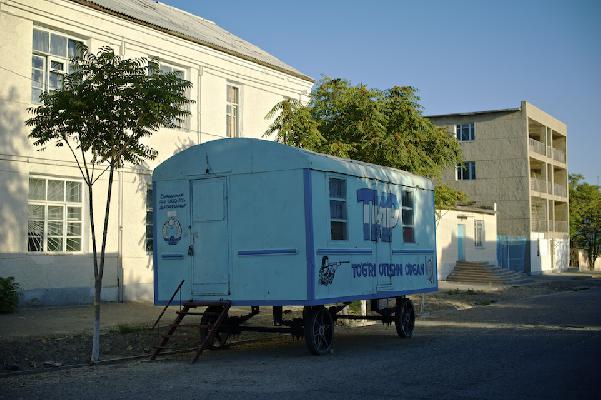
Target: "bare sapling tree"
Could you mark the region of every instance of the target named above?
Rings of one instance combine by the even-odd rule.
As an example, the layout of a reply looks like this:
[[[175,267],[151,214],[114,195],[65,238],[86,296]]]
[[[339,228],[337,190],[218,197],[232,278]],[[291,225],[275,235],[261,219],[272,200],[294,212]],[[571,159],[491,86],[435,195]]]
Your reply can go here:
[[[109,215],[115,171],[127,165],[138,165],[157,156],[157,151],[150,147],[146,139],[163,127],[177,127],[189,113],[187,105],[191,102],[185,94],[192,84],[172,73],[166,74],[159,72],[155,63],[149,63],[145,58],[127,59],[117,56],[111,48],[104,47],[94,54],[82,45],[77,56],[70,61],[70,73],[64,76],[62,88],[41,94],[42,104],[28,110],[34,115],[25,123],[32,128],[29,136],[42,151],[48,145],[66,148],[72,155],[87,188],[87,193],[94,278],[94,321],[91,363],[100,361],[100,311],[102,284],[109,227]],[[95,190],[101,177],[106,181],[106,199],[104,205],[104,215],[100,241],[96,224]]]

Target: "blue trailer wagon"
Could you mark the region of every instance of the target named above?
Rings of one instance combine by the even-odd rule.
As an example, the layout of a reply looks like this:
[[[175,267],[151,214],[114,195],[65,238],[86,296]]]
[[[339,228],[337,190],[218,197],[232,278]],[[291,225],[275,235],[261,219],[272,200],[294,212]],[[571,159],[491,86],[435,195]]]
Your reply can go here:
[[[363,318],[395,323],[399,337],[412,336],[415,316],[413,304],[405,295],[437,291],[434,199],[432,182],[425,178],[396,169],[324,155],[265,140],[239,138],[218,140],[190,147],[166,160],[155,169],[153,175],[154,211],[154,287],[155,305],[165,305],[172,301],[177,287],[184,307],[172,327],[176,327],[186,314],[201,314],[201,343],[197,357],[205,347],[221,345],[229,333],[245,330],[285,331],[305,338],[309,350],[315,354],[328,353],[332,346],[334,323],[337,318]],[[259,312],[259,306],[273,306],[273,327],[253,327],[240,324]],[[362,316],[342,315],[338,312],[354,300],[370,300],[372,315]],[[302,319],[285,320],[283,310],[284,306],[304,306]],[[228,316],[229,306],[250,306],[250,314],[240,317]],[[156,351],[155,357],[168,341],[172,329]],[[202,312],[190,311],[201,306]]]

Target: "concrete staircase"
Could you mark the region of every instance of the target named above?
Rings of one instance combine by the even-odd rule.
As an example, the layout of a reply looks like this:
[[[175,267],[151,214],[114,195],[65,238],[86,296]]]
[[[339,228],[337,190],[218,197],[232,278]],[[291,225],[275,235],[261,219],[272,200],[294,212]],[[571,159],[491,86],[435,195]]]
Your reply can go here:
[[[445,279],[450,282],[501,285],[518,285],[532,282],[526,274],[516,272],[496,266],[493,266],[485,262],[476,262],[458,261],[452,273]]]

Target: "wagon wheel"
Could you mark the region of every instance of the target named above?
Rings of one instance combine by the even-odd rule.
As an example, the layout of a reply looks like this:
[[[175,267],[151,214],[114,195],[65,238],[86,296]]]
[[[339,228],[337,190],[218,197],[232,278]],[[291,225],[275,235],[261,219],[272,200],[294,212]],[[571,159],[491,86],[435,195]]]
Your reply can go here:
[[[415,322],[415,314],[413,304],[411,300],[406,298],[398,298],[396,304],[395,317],[394,321],[395,323],[397,334],[402,338],[410,338],[413,333]]]
[[[320,307],[318,308],[305,308],[304,313],[304,333],[306,345],[311,353],[315,355],[322,355],[330,352],[333,342],[334,323],[331,313],[325,307]]]
[[[216,314],[220,313],[223,309],[220,307],[208,307],[206,312],[212,313],[209,315],[205,314],[201,317],[200,340],[202,344],[208,334],[208,327],[203,327],[203,325],[213,325],[218,318]],[[208,345],[207,348],[212,350],[221,349],[225,348],[230,334],[229,332],[223,332],[217,331],[212,340]],[[225,320],[227,321],[228,317],[226,316]]]

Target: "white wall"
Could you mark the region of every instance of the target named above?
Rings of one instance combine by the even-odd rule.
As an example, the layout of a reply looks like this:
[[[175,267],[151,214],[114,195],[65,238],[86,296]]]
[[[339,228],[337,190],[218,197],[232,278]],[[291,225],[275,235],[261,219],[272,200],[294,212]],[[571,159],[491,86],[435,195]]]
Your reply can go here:
[[[457,236],[458,224],[465,224],[465,236],[463,240],[463,245],[465,261],[482,262],[487,262],[492,265],[496,265],[497,261],[496,255],[497,222],[496,215],[486,212],[478,212],[465,210],[436,210],[441,217],[437,220],[436,240],[437,246],[438,270],[438,280],[445,280],[453,270],[458,260],[458,243]],[[475,246],[475,220],[484,220],[484,240],[481,247]]]
[[[531,233],[530,237],[531,271],[533,275],[549,272],[559,272],[567,270],[569,266],[569,239],[550,238],[546,238],[544,233]]]
[[[0,3],[0,52],[3,56],[2,66],[7,69],[0,69],[0,214],[4,227],[0,232],[0,276],[14,276],[24,291],[23,302],[54,304],[89,301],[92,282],[91,245],[89,231],[84,232],[83,251],[75,254],[27,253],[27,211],[28,177],[34,175],[80,179],[79,172],[67,150],[50,146],[42,153],[26,138],[29,131],[23,122],[30,117],[26,109],[31,106],[31,76],[32,30],[37,25],[81,39],[94,51],[107,44],[126,57],[158,57],[162,61],[182,67],[193,86],[189,94],[193,101],[189,130],[163,129],[147,141],[159,152],[157,159],[139,167],[128,166],[116,175],[113,190],[107,251],[108,257],[104,278],[105,298],[116,301],[119,286],[125,300],[151,300],[153,287],[152,257],[145,250],[146,191],[152,168],[175,153],[192,145],[225,136],[226,116],[226,84],[233,82],[241,87],[241,136],[261,138],[269,123],[263,117],[284,96],[305,100],[313,83],[123,20],[64,0],[5,0]],[[97,207],[96,224],[101,227],[107,181],[103,178],[97,185],[94,200]],[[87,213],[87,194],[83,193],[84,227],[88,226]]]

